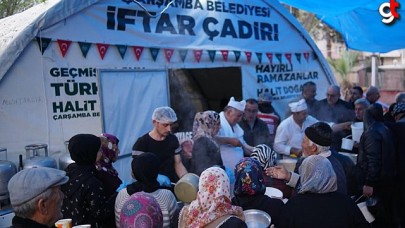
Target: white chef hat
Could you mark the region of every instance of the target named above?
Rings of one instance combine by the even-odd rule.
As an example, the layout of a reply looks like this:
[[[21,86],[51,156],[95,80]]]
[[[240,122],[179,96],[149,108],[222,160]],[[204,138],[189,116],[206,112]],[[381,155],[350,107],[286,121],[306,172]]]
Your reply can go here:
[[[289,105],[291,112],[299,112],[307,109],[307,105],[305,100],[303,99],[302,99],[297,102],[293,102],[289,104]]]
[[[227,105],[236,109],[242,112],[244,112],[245,108],[246,102],[245,100],[239,101],[241,102],[235,101],[234,97],[231,97]]]

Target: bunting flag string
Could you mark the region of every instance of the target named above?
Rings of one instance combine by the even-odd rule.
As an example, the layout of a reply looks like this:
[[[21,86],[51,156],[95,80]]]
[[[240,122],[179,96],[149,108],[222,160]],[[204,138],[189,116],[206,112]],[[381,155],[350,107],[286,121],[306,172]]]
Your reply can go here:
[[[164,49],[164,52],[167,62],[170,62],[172,55],[173,57],[174,49]]]
[[[253,53],[245,51],[246,59],[247,57],[247,62],[250,63],[252,54]]]
[[[238,62],[240,58],[241,54],[241,52],[239,51],[233,51],[235,56],[235,62]]]
[[[292,59],[291,61],[292,54],[290,53],[285,53],[285,57],[286,57],[290,65],[291,63],[292,65]]]
[[[109,44],[105,44],[97,43],[96,45],[99,52],[99,54],[102,60],[104,59],[105,55],[106,54],[109,47]]]
[[[134,54],[137,60],[138,62],[140,58],[140,57],[142,54],[144,47],[136,46],[134,46],[133,49]]]
[[[193,53],[194,51],[194,56],[197,62],[199,63],[201,59],[202,55],[202,50],[194,50]]]
[[[299,63],[301,63],[301,53],[295,53],[296,58]]]
[[[160,50],[159,48],[149,48],[151,56],[152,56],[153,61],[156,61],[158,55]]]
[[[280,53],[276,53],[275,55],[280,64],[282,64],[282,54]]]
[[[66,57],[65,56],[69,48],[72,41],[64,40],[62,40],[58,39],[57,42],[59,47],[62,54],[62,57]]]
[[[227,50],[221,50],[221,53],[224,61],[227,62],[228,60],[229,51]]]
[[[90,50],[91,44],[92,43],[84,42],[78,42],[81,52],[84,58],[86,58],[89,50]]]
[[[124,57],[126,53],[127,49],[127,45],[116,45],[116,47],[122,59],[124,59]]]
[[[43,54],[49,45],[51,41],[51,39],[50,38],[36,37],[37,42],[40,50],[42,54],[43,56]]]
[[[188,51],[187,49],[180,49],[179,52],[180,57],[182,61],[183,62],[184,62],[187,55]]]
[[[212,63],[213,61],[214,63],[216,52],[216,50],[208,50],[209,57]]]
[[[283,55],[287,59],[288,63],[292,64],[293,53],[298,63],[302,64],[301,58],[304,57],[308,63],[310,59],[317,60],[319,56],[314,52],[288,52],[284,53],[260,52],[254,52],[260,65],[262,62],[264,53],[267,57],[270,64],[273,64],[273,56],[277,58],[279,64],[283,64]],[[139,61],[145,48],[148,48],[151,54],[153,61],[156,61],[161,48],[157,48],[136,46],[130,46],[133,50],[136,59]],[[218,51],[221,53],[222,61],[228,62],[230,50],[207,50],[208,55],[211,62],[215,62],[216,55]],[[56,39],[63,59],[65,57],[73,41],[68,40]],[[53,40],[50,38],[36,37],[39,49],[43,55],[45,51]],[[85,42],[77,42],[81,51],[83,57],[86,58],[93,43]],[[110,45],[106,44],[96,43],[97,49],[102,60],[105,56]],[[170,62],[176,49],[174,48],[163,48],[166,61]],[[128,45],[115,45],[122,59],[123,60],[128,49]],[[196,62],[200,63],[204,50],[193,50],[194,57]],[[182,62],[185,62],[188,53],[188,49],[177,49]],[[252,52],[248,51],[244,51],[247,63],[251,63],[252,59]],[[235,57],[235,62],[239,62],[242,51],[232,50]]]
[[[256,53],[256,55],[259,61],[259,64],[263,63],[262,62],[262,53]]]
[[[269,63],[272,64],[273,62],[273,54],[271,53],[266,53],[267,58],[269,59]]]
[[[305,52],[304,54],[303,52],[304,57],[307,61],[308,63],[309,59],[309,52]]]

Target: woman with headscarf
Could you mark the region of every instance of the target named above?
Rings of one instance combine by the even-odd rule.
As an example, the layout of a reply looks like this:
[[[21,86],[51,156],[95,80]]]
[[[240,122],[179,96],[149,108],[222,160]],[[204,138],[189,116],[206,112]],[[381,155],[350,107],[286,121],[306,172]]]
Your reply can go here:
[[[218,113],[214,111],[207,111],[203,112],[198,112],[195,116],[193,126],[193,141],[194,141],[192,153],[192,163],[189,172],[199,175],[206,169],[213,166],[218,166],[223,167],[223,164],[220,152],[219,146],[216,142],[214,138],[217,134],[220,128],[220,118]]]
[[[241,206],[245,210],[252,209],[256,209],[261,210],[266,212],[270,215],[272,223],[278,228],[280,220],[281,215],[281,211],[284,205],[283,201],[279,199],[273,199],[266,195],[265,196],[266,187],[264,183],[262,171],[259,162],[252,158],[244,158],[235,166],[235,178],[236,180],[234,189],[234,193],[235,197],[231,200],[233,205]]]
[[[137,192],[130,196],[128,200],[124,204],[121,211],[120,216],[120,227],[124,227],[143,228],[163,228],[163,215],[160,207],[158,203],[154,197],[147,193],[141,192]]]
[[[174,224],[176,209],[177,211],[177,202],[175,197],[173,193],[169,190],[165,189],[161,189],[157,178],[159,170],[160,163],[158,158],[155,154],[148,152],[142,154],[137,156],[133,159],[131,163],[132,175],[136,181],[126,187],[119,192],[115,202],[115,218],[116,226],[120,228],[120,214],[123,206],[130,196],[138,192],[144,192],[148,193],[154,197],[158,202],[162,211],[163,215],[163,227],[169,227]]]
[[[179,220],[179,228],[215,227],[247,227],[244,221],[244,216],[242,208],[231,204],[230,193],[230,184],[229,179],[226,173],[222,168],[216,167],[211,167],[202,172],[199,181],[199,188],[196,199],[186,206],[184,206],[180,213]]]
[[[101,142],[99,137],[89,134],[79,134],[74,136],[70,139],[68,148],[71,158],[76,162],[69,165],[65,170],[70,181],[60,187],[65,196],[63,201],[62,212],[64,218],[72,218],[72,225],[89,224],[93,227],[112,227],[107,225],[110,220],[114,220],[114,207],[115,195],[107,198],[103,184],[97,177],[98,172],[94,164],[99,161],[101,157]]]
[[[379,205],[374,208],[384,207],[380,214],[370,210],[376,218],[373,224],[376,227],[394,227],[393,208],[393,197],[396,189],[395,184],[397,180],[397,170],[395,149],[394,136],[384,123],[383,113],[383,109],[381,105],[377,103],[374,103],[367,108],[364,115],[364,131],[360,139],[358,159],[356,166],[356,174],[358,182],[358,188],[360,192],[368,197],[375,197],[379,198]]]
[[[304,159],[299,169],[301,181],[301,187],[297,195],[292,197],[286,204],[282,213],[281,227],[306,227],[310,228],[315,227],[364,227],[370,227],[357,205],[349,196],[336,192],[337,188],[337,178],[332,166],[328,159],[320,155],[312,155]]]
[[[115,194],[117,189],[121,185],[122,181],[118,176],[118,173],[112,164],[117,160],[119,152],[118,143],[119,141],[117,137],[111,134],[104,133],[100,136],[101,142],[101,151],[102,155],[100,160],[95,163],[96,167],[98,171],[98,178],[103,182],[106,194],[109,196]]]

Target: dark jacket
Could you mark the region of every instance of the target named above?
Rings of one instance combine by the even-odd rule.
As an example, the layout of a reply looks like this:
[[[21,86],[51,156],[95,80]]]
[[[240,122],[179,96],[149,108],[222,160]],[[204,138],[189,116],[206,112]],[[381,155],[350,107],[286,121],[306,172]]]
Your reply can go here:
[[[20,216],[14,216],[12,220],[12,224],[11,228],[49,228],[48,226],[41,224],[38,223],[32,220],[19,217]]]
[[[379,186],[383,186],[386,184],[393,184],[396,173],[396,164],[394,140],[393,134],[383,122],[383,114],[381,105],[377,104],[372,104],[366,111],[364,115],[364,131],[360,141],[357,165],[361,172],[359,177],[360,179],[360,185],[365,185],[373,187]]]
[[[72,225],[87,224],[91,224],[91,227],[106,227],[107,222],[114,219],[114,206],[116,194],[108,199],[106,196],[102,182],[97,177],[97,171],[94,165],[80,165],[73,163],[68,166],[65,170],[69,179],[67,183],[61,186],[61,190],[65,195],[62,208],[63,218],[72,218]]]

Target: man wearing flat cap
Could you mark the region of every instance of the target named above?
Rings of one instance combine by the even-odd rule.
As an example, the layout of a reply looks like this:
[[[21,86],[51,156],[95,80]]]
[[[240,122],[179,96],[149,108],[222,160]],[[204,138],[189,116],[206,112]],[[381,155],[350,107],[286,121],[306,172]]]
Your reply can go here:
[[[62,218],[61,208],[64,196],[60,189],[61,185],[66,183],[69,179],[64,171],[45,167],[35,167],[22,170],[13,176],[8,183],[8,189],[10,196],[10,201],[15,215],[12,221],[13,227],[30,228],[46,228],[53,227],[56,221]]]
[[[318,122],[306,128],[304,132],[305,132],[302,142],[303,157],[299,159],[297,163],[295,168],[295,172],[291,172],[287,171],[284,167],[280,166],[273,167],[266,169],[266,174],[274,178],[286,180],[288,185],[292,187],[296,187],[299,179],[298,170],[300,165],[305,158],[311,155],[320,155],[327,158],[330,162],[336,174],[337,178],[337,191],[346,194],[347,192],[347,181],[345,172],[342,165],[336,157],[332,156],[332,152],[329,150],[332,142],[332,130],[328,123],[322,122]]]

